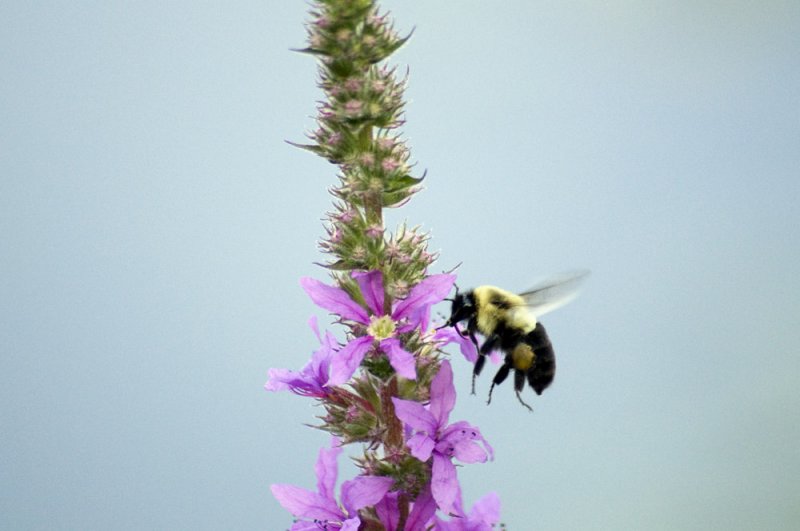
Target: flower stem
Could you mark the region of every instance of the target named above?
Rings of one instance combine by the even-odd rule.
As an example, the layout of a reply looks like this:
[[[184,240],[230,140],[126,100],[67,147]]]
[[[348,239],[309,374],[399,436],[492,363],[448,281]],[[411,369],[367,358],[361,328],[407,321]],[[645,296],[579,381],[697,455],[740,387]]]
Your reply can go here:
[[[397,531],[405,531],[405,525],[409,515],[409,498],[407,494],[401,493],[398,499],[398,503],[399,517],[398,522]]]
[[[397,379],[393,377],[383,386],[381,399],[382,405],[382,413],[383,417],[387,423],[387,433],[384,441],[388,452],[398,451],[402,451],[404,446],[403,429],[402,423],[397,417],[395,413],[392,397],[398,397]]]

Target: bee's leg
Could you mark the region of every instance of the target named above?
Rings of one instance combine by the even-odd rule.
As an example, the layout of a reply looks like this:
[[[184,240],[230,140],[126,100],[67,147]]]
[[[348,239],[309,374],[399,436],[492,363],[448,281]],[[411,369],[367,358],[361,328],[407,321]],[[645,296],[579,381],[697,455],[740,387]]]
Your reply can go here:
[[[473,317],[468,321],[467,326],[467,331],[471,340],[475,346],[476,350],[480,348],[475,333],[477,329],[477,320]]]
[[[479,343],[475,334],[476,327],[476,323],[474,319],[468,322],[467,331],[461,331],[456,323],[452,325],[460,336],[465,337],[469,336],[470,339],[475,346],[476,350],[480,351],[480,347]]]
[[[516,395],[519,401],[527,408],[531,411],[533,410],[528,404],[523,401],[521,396],[521,392],[524,388],[526,380],[526,372],[521,370],[516,369],[515,372],[515,389]]]
[[[470,330],[469,332],[469,336],[476,348],[476,350],[480,350],[479,344],[476,336],[474,332]]]
[[[478,352],[479,355],[474,366],[472,381],[472,387],[471,394],[475,394],[475,382],[476,378],[480,373],[485,363],[487,355],[492,351],[499,340],[498,336],[494,335],[489,337],[480,348]]]
[[[471,394],[474,395],[475,393],[475,382],[476,378],[482,370],[486,360],[486,357],[482,355],[479,355],[475,362],[473,371],[472,380],[472,385]]]
[[[484,356],[488,356],[495,348],[499,340],[500,339],[498,335],[489,336],[479,350],[479,353]]]
[[[498,371],[495,376],[492,383],[489,393],[487,404],[491,404],[491,399],[492,393],[494,386],[502,383],[507,377],[510,371],[511,366],[505,362]]]

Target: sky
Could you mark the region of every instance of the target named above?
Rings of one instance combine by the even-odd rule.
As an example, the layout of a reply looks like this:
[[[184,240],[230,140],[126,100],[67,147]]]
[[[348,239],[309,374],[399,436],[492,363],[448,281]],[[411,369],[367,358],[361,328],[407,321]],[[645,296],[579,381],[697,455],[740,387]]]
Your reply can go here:
[[[527,395],[533,414],[521,407],[507,382],[486,406],[491,366],[469,396],[470,366],[456,351],[452,356],[459,401],[450,419],[475,423],[496,450],[495,461],[458,470],[468,504],[490,491],[498,492],[507,529],[603,530],[794,529],[800,526],[800,287],[800,4],[793,2],[672,2],[406,1],[384,1],[402,34],[414,30],[410,42],[390,59],[410,74],[404,133],[426,187],[406,207],[386,213],[390,228],[405,220],[431,231],[436,273],[458,265],[459,287],[493,284],[519,292],[550,273],[582,267],[593,271],[579,299],[543,318],[559,359],[555,383],[541,396]],[[313,463],[328,435],[304,426],[322,412],[300,397],[263,391],[269,367],[300,368],[318,343],[306,323],[312,314],[327,322],[298,286],[301,275],[325,279],[317,246],[337,169],[284,141],[304,141],[320,98],[313,59],[290,51],[303,45],[306,2],[5,2],[0,11],[0,529],[287,529],[292,520],[268,492],[271,482],[314,487]]]

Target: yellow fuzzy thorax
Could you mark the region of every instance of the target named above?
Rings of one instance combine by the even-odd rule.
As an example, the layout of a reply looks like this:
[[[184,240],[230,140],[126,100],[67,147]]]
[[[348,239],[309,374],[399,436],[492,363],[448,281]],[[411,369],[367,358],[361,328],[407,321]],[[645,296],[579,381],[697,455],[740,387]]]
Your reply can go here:
[[[499,322],[503,322],[507,328],[515,329],[527,334],[536,328],[536,318],[529,311],[523,298],[513,293],[494,286],[479,286],[473,290],[477,312],[477,326],[479,331],[486,336],[492,335],[496,329]]]

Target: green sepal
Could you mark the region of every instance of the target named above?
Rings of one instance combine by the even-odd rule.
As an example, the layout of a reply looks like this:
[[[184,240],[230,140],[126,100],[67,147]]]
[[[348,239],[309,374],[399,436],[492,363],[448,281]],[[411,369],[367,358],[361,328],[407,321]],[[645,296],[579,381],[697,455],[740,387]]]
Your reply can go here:
[[[386,356],[378,356],[380,357],[367,358],[362,362],[362,366],[371,374],[384,381],[389,379],[395,372],[388,359]]]
[[[345,424],[343,431],[348,442],[371,442],[368,438],[368,436],[372,430],[370,426],[355,424]]]
[[[319,156],[325,156],[326,150],[316,144],[302,144],[287,140],[285,142],[294,147],[302,149],[313,153]]]
[[[331,54],[323,50],[320,50],[309,47],[305,48],[290,48],[290,51],[298,53],[310,55],[319,57],[320,56],[330,56]]]
[[[391,44],[387,45],[384,57],[381,57],[380,59],[373,61],[372,60],[373,64],[379,62],[387,57],[392,54],[404,45],[412,36],[416,28],[414,26],[411,30],[407,36],[398,40]]]
[[[389,193],[407,189],[420,184],[425,179],[425,175],[418,178],[414,177],[409,174],[407,174],[389,179],[388,185],[384,189],[384,193]]]
[[[336,260],[338,261],[328,264],[318,262],[314,262],[314,264],[333,271],[346,271],[351,270],[351,265],[342,260]]]

